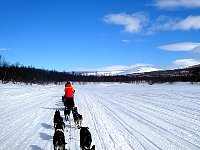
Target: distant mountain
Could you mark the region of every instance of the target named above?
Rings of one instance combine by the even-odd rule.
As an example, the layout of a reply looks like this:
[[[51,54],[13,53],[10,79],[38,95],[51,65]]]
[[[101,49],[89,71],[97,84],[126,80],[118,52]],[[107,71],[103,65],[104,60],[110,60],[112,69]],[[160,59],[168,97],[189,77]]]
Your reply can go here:
[[[196,65],[187,67],[188,68],[200,68],[200,64]]]
[[[189,76],[199,73],[195,73],[195,72],[199,72],[200,68],[200,63],[199,65],[191,66],[183,68],[167,70],[157,68],[152,65],[140,64],[136,64],[138,65],[126,66],[119,65],[117,66],[111,66],[103,68],[100,68],[96,70],[82,71],[74,71],[72,74],[84,75],[105,76],[125,75],[131,76],[142,77],[168,77]]]
[[[190,77],[194,76],[192,77],[200,76],[200,64],[198,65],[196,65],[183,68],[178,69],[164,70],[160,70],[147,72],[139,73],[134,73],[130,75],[133,76],[141,76],[156,77],[160,76],[165,77],[173,77],[177,76],[175,77],[182,76],[182,77],[185,76],[189,77],[192,76]]]
[[[159,69],[152,66],[148,66],[140,65],[141,66],[136,66],[130,69],[126,70],[121,73],[120,74],[120,75],[124,75],[138,73],[142,73],[156,71],[161,70],[163,69]]]
[[[86,71],[80,70],[82,71],[73,71],[74,74],[89,75],[106,75],[104,76],[113,75],[126,75],[136,73],[141,73],[155,71],[161,70],[163,69],[159,69],[151,65],[139,64],[135,65],[133,65],[128,67],[126,66],[119,65],[115,66],[111,66],[103,68],[99,68],[95,70],[94,69]]]

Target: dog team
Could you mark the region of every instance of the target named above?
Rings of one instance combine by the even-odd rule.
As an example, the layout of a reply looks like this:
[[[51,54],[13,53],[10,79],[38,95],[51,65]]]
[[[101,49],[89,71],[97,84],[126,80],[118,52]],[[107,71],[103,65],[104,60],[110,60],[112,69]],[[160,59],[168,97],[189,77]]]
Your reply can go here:
[[[62,96],[62,100],[64,104],[65,107],[64,112],[65,120],[68,121],[69,121],[70,114],[72,111],[74,122],[77,128],[80,129],[80,146],[81,150],[95,150],[95,146],[94,144],[91,148],[92,139],[91,134],[88,127],[82,127],[81,125],[83,120],[83,116],[82,115],[78,113],[77,107],[74,106],[74,93],[75,91],[70,82],[67,82],[65,85],[65,90],[64,88],[65,94],[66,95]],[[64,128],[65,130],[65,124],[62,117],[61,118],[60,111],[56,109],[53,120],[54,124],[55,131],[54,133],[53,140],[54,150],[65,150],[65,144],[67,144],[65,141]]]

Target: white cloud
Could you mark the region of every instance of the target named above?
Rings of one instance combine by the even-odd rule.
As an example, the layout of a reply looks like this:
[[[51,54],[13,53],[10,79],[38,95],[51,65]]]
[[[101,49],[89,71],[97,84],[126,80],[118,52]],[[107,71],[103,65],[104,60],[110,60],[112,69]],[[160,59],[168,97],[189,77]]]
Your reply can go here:
[[[117,14],[109,14],[104,17],[103,20],[104,21],[107,23],[119,25],[121,25],[125,28],[124,29],[123,31],[129,33],[136,33],[141,32],[141,31],[143,27],[146,23],[148,19],[147,18],[145,14],[143,13],[135,13],[131,15],[124,13],[121,13]]]
[[[192,50],[193,53],[196,54],[200,54],[200,46],[196,47],[193,49]]]
[[[154,0],[154,6],[155,6],[162,9],[167,9],[182,8],[196,8],[200,7],[200,0]]]
[[[4,51],[11,50],[9,48],[0,48],[0,51]]]
[[[173,63],[174,67],[177,68],[182,68],[191,66],[195,65],[200,64],[200,61],[199,60],[189,59],[181,59],[179,60],[175,60]]]
[[[152,34],[160,30],[166,30],[170,31],[179,30],[185,31],[192,30],[200,30],[200,15],[194,16],[188,16],[185,18],[178,18],[166,16],[160,16],[154,21],[152,21],[150,22],[146,14],[138,12],[131,15],[123,13],[117,14],[112,14],[106,15],[103,19],[104,22],[111,24],[120,25],[124,27],[124,29],[123,31],[127,33],[139,33]]]
[[[188,16],[187,18],[182,20],[175,25],[174,28],[175,29],[185,30],[196,29],[200,29],[200,16]]]
[[[174,30],[174,27],[180,19],[176,18],[174,18],[167,16],[160,16],[154,21],[153,22],[153,23],[149,29],[150,31],[154,32],[160,30]]]
[[[132,40],[127,39],[121,40],[121,42],[126,43],[144,43],[146,41],[142,39],[138,39],[136,38],[134,39],[130,39]]]
[[[183,19],[178,18],[174,18],[166,16],[162,16],[158,17],[154,24],[151,25],[153,26],[149,29],[154,32],[158,30],[196,30],[200,29],[200,15],[198,16],[189,16]]]
[[[188,42],[185,42],[181,43],[177,43],[166,45],[165,45],[158,47],[160,49],[170,51],[191,51],[196,48],[200,46],[200,43]]]
[[[125,40],[120,40],[124,43],[130,43],[131,41],[132,40],[127,40],[123,39]]]

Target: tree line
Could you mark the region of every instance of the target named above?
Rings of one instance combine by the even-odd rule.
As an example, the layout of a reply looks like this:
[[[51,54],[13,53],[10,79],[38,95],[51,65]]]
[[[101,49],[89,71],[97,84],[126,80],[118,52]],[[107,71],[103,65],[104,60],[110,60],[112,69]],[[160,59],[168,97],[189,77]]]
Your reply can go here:
[[[109,82],[132,83],[146,83],[150,84],[159,83],[164,83],[169,82],[167,83],[182,82],[189,82],[193,83],[200,82],[200,65],[195,66],[193,67],[182,69],[159,71],[135,74],[123,75],[106,76],[86,75],[73,74],[65,72],[60,72],[55,70],[39,69],[32,66],[26,66],[22,65],[19,63],[13,64],[9,64],[0,54],[0,79],[3,85],[4,84],[10,82],[15,83],[38,84],[61,84],[64,82],[68,81],[84,83],[89,82]]]

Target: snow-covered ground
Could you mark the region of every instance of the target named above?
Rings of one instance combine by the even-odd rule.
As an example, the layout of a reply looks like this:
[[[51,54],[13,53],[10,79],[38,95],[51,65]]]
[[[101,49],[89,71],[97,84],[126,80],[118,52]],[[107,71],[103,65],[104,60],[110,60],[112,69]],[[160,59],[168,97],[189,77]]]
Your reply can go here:
[[[170,85],[166,84],[153,85],[141,84],[100,84],[88,84],[84,85],[74,84],[75,92],[75,103],[78,108],[79,113],[83,114],[83,126],[88,126],[92,135],[93,142],[96,146],[96,150],[155,150],[159,149],[166,150],[200,150],[200,86],[182,83]],[[0,150],[53,150],[52,140],[54,132],[52,128],[53,122],[53,116],[56,109],[60,110],[63,117],[63,111],[64,107],[61,101],[61,97],[64,93],[63,89],[64,85],[49,85],[45,86],[37,85],[28,85],[0,84]],[[66,126],[65,133],[67,145],[67,149],[74,150],[79,150],[79,131],[75,126],[71,115],[70,122],[65,122]]]

